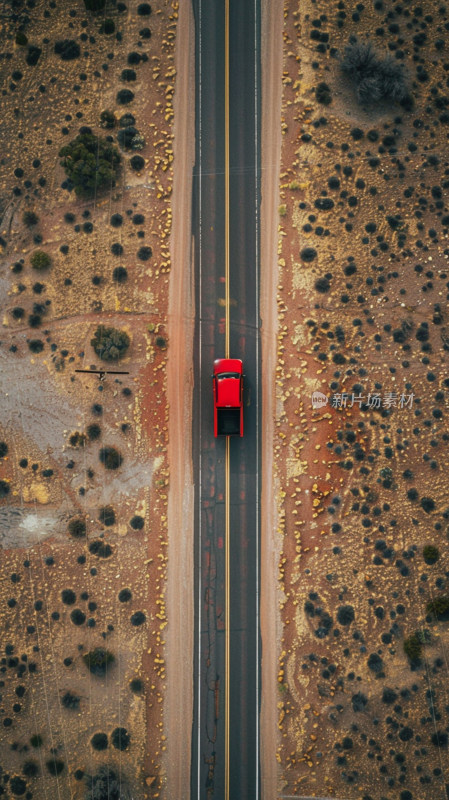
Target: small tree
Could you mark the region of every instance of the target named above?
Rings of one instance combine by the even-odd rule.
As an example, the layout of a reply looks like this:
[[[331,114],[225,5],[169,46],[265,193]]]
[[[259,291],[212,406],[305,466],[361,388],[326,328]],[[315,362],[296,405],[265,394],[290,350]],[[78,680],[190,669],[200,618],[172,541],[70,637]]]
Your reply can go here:
[[[113,113],[109,110],[103,110],[100,115],[100,127],[107,129],[113,129],[116,123],[116,119]]]
[[[107,327],[103,325],[99,325],[91,341],[91,345],[98,356],[105,361],[116,361],[124,356],[130,344],[130,338],[126,332],[112,327]]]
[[[47,253],[43,251],[37,250],[31,255],[30,262],[32,267],[37,270],[43,270],[48,269],[51,265],[51,257]]]
[[[439,551],[437,547],[433,545],[425,545],[423,548],[423,555],[424,559],[427,564],[432,564],[436,562],[439,558]]]
[[[23,213],[22,220],[24,224],[28,227],[30,227],[34,226],[38,223],[39,219],[39,218],[35,212],[30,210],[28,210]]]
[[[62,699],[61,697],[61,702],[64,707],[65,708],[73,710],[77,710],[79,708],[80,698],[72,692],[68,691],[64,693]]]
[[[107,446],[100,449],[99,454],[99,459],[106,469],[113,470],[118,469],[121,465],[123,461],[123,458],[118,450],[111,446]]]
[[[354,81],[359,102],[373,104],[384,99],[400,102],[406,100],[408,94],[403,66],[393,57],[389,55],[382,57],[375,49],[370,41],[364,42],[354,37],[345,48],[344,55],[341,61],[341,69]]]
[[[108,666],[113,664],[115,661],[115,657],[113,653],[103,648],[97,648],[83,655],[84,662],[92,674],[101,677],[106,674]]]
[[[68,527],[68,531],[73,537],[78,538],[84,537],[86,534],[86,524],[84,519],[80,517],[75,517],[69,521]]]
[[[406,639],[405,638],[403,645],[404,651],[412,663],[419,661],[422,653],[422,644],[416,632]]]
[[[426,609],[426,614],[434,616],[438,619],[444,619],[448,615],[449,609],[449,595],[441,595],[435,598],[428,602]]]
[[[59,155],[62,159],[61,164],[72,183],[76,194],[83,197],[92,197],[98,191],[115,186],[117,174],[121,159],[120,153],[114,145],[101,138],[89,133],[78,134],[75,139],[59,151]]]

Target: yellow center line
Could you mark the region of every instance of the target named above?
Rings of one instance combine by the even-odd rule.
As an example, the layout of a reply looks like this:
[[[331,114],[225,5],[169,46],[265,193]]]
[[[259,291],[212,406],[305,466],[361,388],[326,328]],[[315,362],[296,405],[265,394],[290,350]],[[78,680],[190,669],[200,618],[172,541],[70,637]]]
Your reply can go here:
[[[230,792],[229,782],[230,772],[229,742],[230,678],[230,519],[230,438],[226,436],[225,467],[225,800],[229,800]],[[229,208],[230,204],[229,193],[229,0],[225,0],[225,357],[229,359],[229,329],[230,325],[229,316],[229,226]]]

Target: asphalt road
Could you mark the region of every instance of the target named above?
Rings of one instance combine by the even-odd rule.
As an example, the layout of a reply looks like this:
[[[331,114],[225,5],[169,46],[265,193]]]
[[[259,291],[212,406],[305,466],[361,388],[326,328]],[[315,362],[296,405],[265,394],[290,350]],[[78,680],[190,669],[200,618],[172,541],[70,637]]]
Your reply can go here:
[[[225,798],[225,629],[230,629],[229,794],[232,800],[260,797],[259,774],[260,640],[259,632],[259,549],[260,431],[258,267],[259,151],[259,65],[260,13],[258,0],[229,0],[229,149],[230,357],[243,358],[245,373],[245,436],[230,441],[230,619],[225,619],[225,439],[214,439],[211,372],[214,358],[225,355],[225,67],[225,0],[194,0],[196,39],[196,161],[193,194],[193,226],[196,284],[196,307],[195,380],[193,430],[196,497],[195,602],[195,690],[192,759],[191,798]]]

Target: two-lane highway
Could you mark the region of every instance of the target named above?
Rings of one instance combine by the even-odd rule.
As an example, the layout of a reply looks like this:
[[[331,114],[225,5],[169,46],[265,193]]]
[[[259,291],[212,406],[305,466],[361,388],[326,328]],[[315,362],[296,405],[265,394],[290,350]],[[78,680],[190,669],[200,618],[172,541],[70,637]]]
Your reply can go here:
[[[259,632],[259,332],[258,284],[259,206],[259,3],[255,0],[194,0],[196,35],[196,155],[193,197],[193,232],[195,243],[196,306],[195,387],[193,423],[194,459],[196,474],[196,557],[195,691],[192,757],[192,798],[259,799],[259,770],[260,643]],[[245,438],[213,439],[211,371],[214,358],[226,355],[243,359],[245,371]]]

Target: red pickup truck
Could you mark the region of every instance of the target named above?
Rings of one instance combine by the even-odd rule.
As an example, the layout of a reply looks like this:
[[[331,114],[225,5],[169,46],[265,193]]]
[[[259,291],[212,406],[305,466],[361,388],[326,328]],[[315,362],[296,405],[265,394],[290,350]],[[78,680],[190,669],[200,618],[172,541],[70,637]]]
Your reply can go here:
[[[227,359],[223,358],[214,360],[213,383],[214,409],[214,433],[215,437],[222,435],[228,436],[233,435],[243,436],[243,365],[241,359]]]

